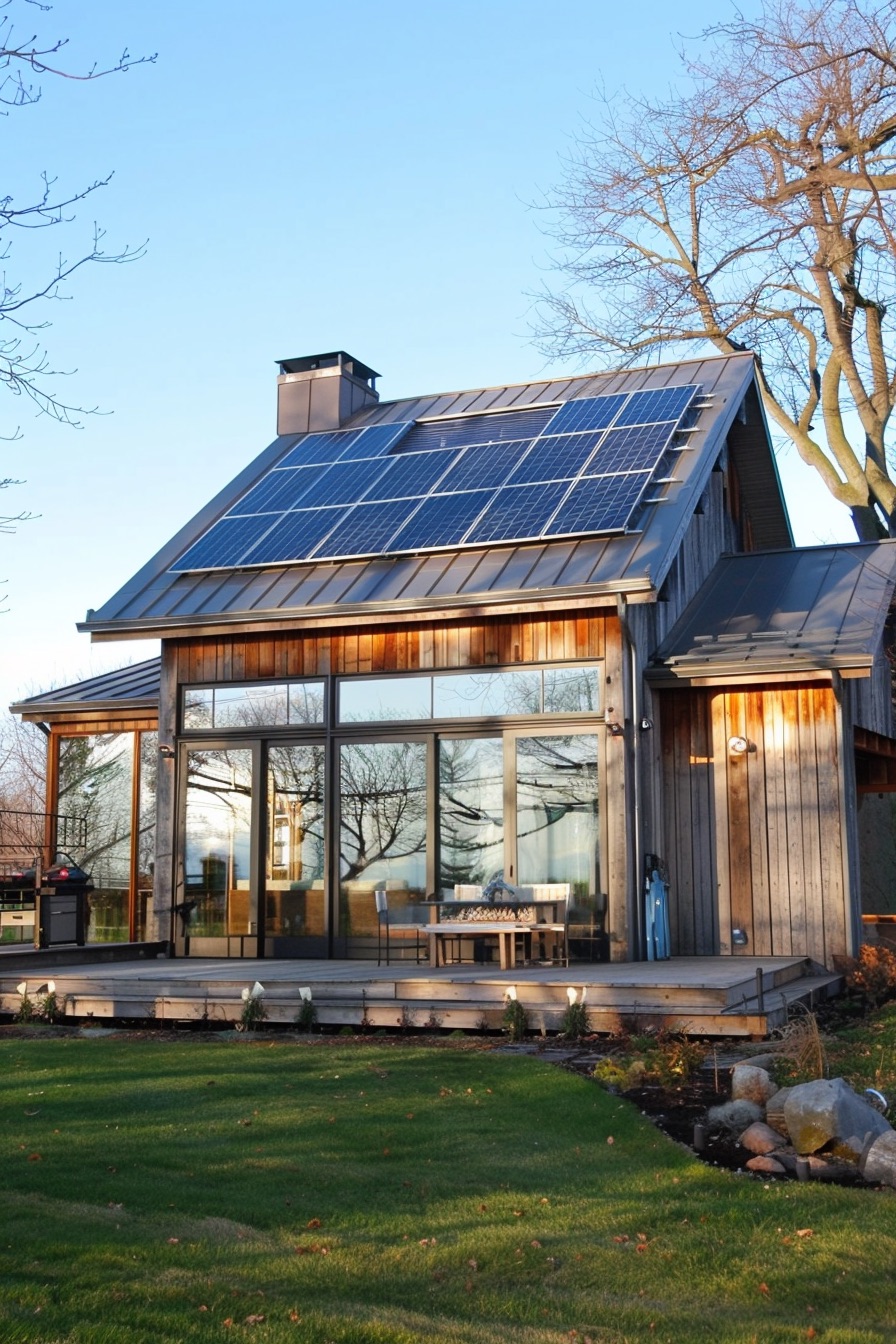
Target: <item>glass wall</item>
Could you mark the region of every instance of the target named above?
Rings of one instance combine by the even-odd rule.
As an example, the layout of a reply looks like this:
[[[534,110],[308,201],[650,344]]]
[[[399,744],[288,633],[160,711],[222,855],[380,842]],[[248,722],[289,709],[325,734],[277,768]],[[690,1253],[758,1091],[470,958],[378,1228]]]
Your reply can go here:
[[[324,776],[325,754],[323,745],[301,745],[273,746],[269,750],[267,780],[267,834],[265,884],[265,934],[272,937],[302,937],[323,938],[326,932],[324,893]]]
[[[138,824],[136,864],[136,896],[133,935],[137,940],[144,940],[153,935],[153,899],[156,831],[156,799],[158,760],[158,732],[144,732],[139,734]]]
[[[504,870],[504,749],[502,736],[485,738],[441,739],[439,743],[439,796],[438,815],[439,837],[439,890],[443,898],[452,898],[455,884],[485,885],[489,878]]]
[[[339,841],[340,890],[340,932],[349,937],[376,936],[377,922],[374,891],[381,888],[389,894],[390,909],[422,899],[426,892],[427,836],[426,743],[418,741],[385,741],[342,744],[340,751],[340,818]]]
[[[58,814],[84,820],[86,838],[83,848],[70,856],[91,875],[94,888],[88,899],[87,942],[127,941],[130,936],[130,899],[132,864],[132,815],[134,780],[135,733],[125,732],[64,737],[59,742]]]
[[[189,909],[189,931],[191,936],[219,937],[230,934],[247,936],[257,932],[257,912],[251,898],[251,846],[252,752],[250,748],[222,749],[187,752],[186,806],[184,836],[184,871],[183,902]]]
[[[339,678],[255,686],[185,688],[181,714],[188,737],[182,759],[184,897],[193,910],[189,931],[195,938],[257,938],[266,955],[374,955],[378,928],[375,892],[387,891],[391,913],[410,903],[453,898],[456,886],[482,887],[499,874],[515,887],[567,882],[591,926],[600,907],[598,749],[599,665],[593,664]],[[208,746],[211,731],[223,734]]]

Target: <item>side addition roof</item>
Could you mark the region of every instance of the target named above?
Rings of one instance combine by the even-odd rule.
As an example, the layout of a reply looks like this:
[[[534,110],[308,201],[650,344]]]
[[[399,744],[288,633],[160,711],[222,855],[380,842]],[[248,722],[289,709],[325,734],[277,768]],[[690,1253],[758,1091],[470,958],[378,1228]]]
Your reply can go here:
[[[107,709],[118,713],[123,709],[157,711],[160,685],[160,658],[156,657],[134,665],[98,675],[92,678],[33,696],[10,706],[10,712],[21,715],[30,720],[42,720],[53,715],[88,711],[92,714]]]
[[[855,675],[866,674],[878,653],[896,583],[896,540],[820,547],[723,557],[656,652],[647,674],[653,683],[728,678],[754,673],[789,673],[827,669]]]
[[[734,454],[753,529],[754,546],[790,546],[792,542],[769,439],[756,390],[752,355],[743,354],[654,367],[380,403],[360,411],[341,427],[347,429],[562,404],[571,400],[687,384],[700,385],[704,405],[669,478],[650,487],[636,532],[430,550],[424,544],[413,554],[298,562],[181,573],[172,568],[188,549],[302,439],[294,435],[278,438],[99,610],[89,612],[79,628],[101,639],[259,628],[301,628],[303,624],[389,618],[406,612],[436,610],[444,615],[473,607],[506,608],[516,602],[569,602],[585,596],[623,592],[649,600],[658,591],[672,563],[709,476],[736,420],[738,450]]]

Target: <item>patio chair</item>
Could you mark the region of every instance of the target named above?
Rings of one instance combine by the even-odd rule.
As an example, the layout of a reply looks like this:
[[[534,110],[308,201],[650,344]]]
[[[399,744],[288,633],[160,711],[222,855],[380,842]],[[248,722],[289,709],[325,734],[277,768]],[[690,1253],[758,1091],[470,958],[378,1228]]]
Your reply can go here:
[[[384,952],[386,966],[390,964],[392,948],[391,932],[413,933],[413,938],[400,938],[400,948],[404,950],[412,947],[415,964],[428,960],[427,942],[423,929],[429,918],[429,906],[406,904],[394,910],[389,909],[389,893],[384,890],[376,890],[375,897],[378,931],[378,955],[377,964],[381,966]]]

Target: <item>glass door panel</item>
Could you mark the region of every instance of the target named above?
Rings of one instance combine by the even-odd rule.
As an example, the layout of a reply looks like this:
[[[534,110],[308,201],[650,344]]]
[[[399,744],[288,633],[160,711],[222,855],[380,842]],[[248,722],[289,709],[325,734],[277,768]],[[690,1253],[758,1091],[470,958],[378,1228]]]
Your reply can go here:
[[[265,880],[265,934],[269,937],[324,937],[326,932],[324,870],[324,746],[305,744],[270,747],[268,761],[267,794],[268,817]]]
[[[520,737],[516,738],[516,807],[517,881],[522,884],[570,882],[574,899],[595,896],[599,891],[599,859],[597,736],[592,734]]]
[[[187,768],[184,864],[184,901],[195,903],[188,928],[191,936],[204,937],[244,936],[257,933],[257,914],[251,891],[251,859],[252,750],[248,748],[228,749],[223,748],[187,752]]]
[[[439,779],[438,818],[439,842],[439,866],[438,889],[443,899],[453,898],[455,884],[485,885],[491,877],[504,871],[504,750],[502,737],[443,739],[438,744]]]
[[[390,910],[422,899],[426,893],[427,787],[427,748],[424,741],[394,741],[346,743],[340,747],[340,834],[339,845],[340,883],[340,934],[353,938],[377,938],[376,889],[388,891]]]

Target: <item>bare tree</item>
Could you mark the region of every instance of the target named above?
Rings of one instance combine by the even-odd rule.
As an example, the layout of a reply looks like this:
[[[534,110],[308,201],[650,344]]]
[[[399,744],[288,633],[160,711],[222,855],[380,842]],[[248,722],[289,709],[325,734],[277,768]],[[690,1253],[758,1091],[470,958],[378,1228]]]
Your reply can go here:
[[[53,301],[68,297],[68,283],[76,272],[91,263],[102,264],[123,263],[142,255],[143,247],[107,250],[102,230],[93,224],[89,243],[70,257],[60,251],[41,273],[39,260],[28,279],[16,279],[7,268],[12,256],[12,230],[23,235],[72,223],[78,206],[111,181],[111,174],[70,190],[60,187],[47,170],[42,171],[30,200],[21,200],[9,191],[0,198],[0,259],[5,264],[0,287],[0,383],[15,395],[27,397],[42,412],[61,422],[75,426],[86,409],[69,403],[56,392],[50,381],[62,371],[52,368],[43,343],[43,333],[49,325],[48,309]],[[42,38],[29,28],[36,13],[42,17],[51,7],[28,0],[0,0],[0,115],[11,117],[35,105],[41,98],[41,81],[47,78],[88,83],[156,59],[154,55],[133,58],[126,49],[116,61],[79,68],[68,61],[66,38]],[[16,27],[19,16],[28,27]],[[7,525],[20,519],[5,518]]]
[[[557,262],[563,283],[547,295],[540,337],[553,354],[601,354],[609,361],[630,363],[709,342],[720,352],[755,350],[766,411],[850,514],[860,539],[896,534],[896,485],[884,438],[896,397],[896,357],[891,314],[896,278],[896,2],[763,0],[758,18],[736,17],[704,33],[694,55],[682,55],[689,93],[660,99],[603,98],[600,118],[583,135],[549,207],[557,212],[550,231],[562,247]]]

